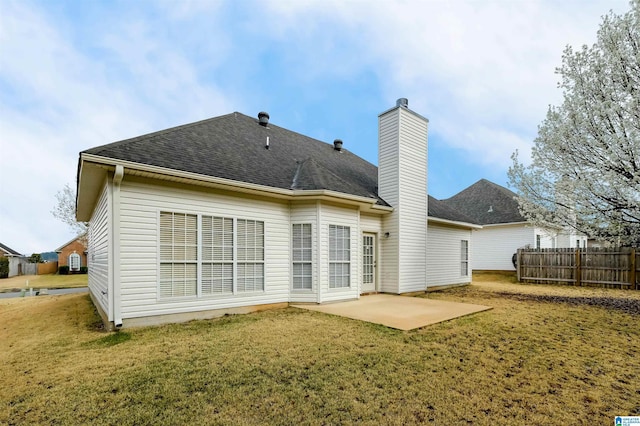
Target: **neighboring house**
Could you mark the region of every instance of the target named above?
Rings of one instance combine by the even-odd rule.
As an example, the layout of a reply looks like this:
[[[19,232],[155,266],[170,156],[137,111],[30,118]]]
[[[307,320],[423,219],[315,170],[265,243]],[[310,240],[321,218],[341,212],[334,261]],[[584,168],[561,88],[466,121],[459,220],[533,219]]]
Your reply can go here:
[[[32,269],[34,268],[30,266],[27,257],[21,254],[7,246],[1,243],[0,244],[0,256],[8,258],[9,262],[9,272],[8,277],[10,277],[33,273]]]
[[[470,217],[473,222],[482,225],[482,229],[473,231],[472,258],[472,270],[515,270],[512,260],[513,255],[519,247],[544,248],[585,247],[587,239],[567,230],[552,230],[533,226],[520,214],[515,192],[484,179],[482,179],[450,198],[442,201],[445,205]]]
[[[23,255],[14,250],[7,246],[1,243],[0,244],[0,257],[22,257]]]
[[[81,267],[87,266],[87,237],[85,233],[69,241],[54,251],[58,254],[58,268],[62,266],[69,266],[69,270],[72,272],[79,272]]]
[[[470,224],[447,218],[430,217],[427,227],[427,119],[408,109],[406,99],[399,99],[397,105],[379,116],[379,168],[345,149],[341,140],[328,144],[269,123],[269,114],[260,113],[257,120],[237,112],[86,150],[79,154],[76,219],[89,222],[88,255],[90,294],[105,321],[117,327],[180,321],[286,305],[291,302],[323,303],[355,299],[368,292],[405,293],[423,291],[432,286],[469,282],[469,269],[463,270],[463,262],[469,262]],[[447,262],[427,260],[427,255],[439,249],[427,245],[427,231],[435,233],[443,246],[438,255],[447,254]]]

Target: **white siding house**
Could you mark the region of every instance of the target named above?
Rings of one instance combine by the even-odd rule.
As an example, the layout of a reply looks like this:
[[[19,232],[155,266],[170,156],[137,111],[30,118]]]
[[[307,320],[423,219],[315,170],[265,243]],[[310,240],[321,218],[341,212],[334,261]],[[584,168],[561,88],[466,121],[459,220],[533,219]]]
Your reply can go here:
[[[283,306],[291,302],[324,303],[355,299],[372,292],[406,293],[438,286],[470,282],[460,266],[469,261],[469,247],[461,247],[475,225],[433,216],[427,229],[427,120],[409,109],[405,99],[400,99],[396,106],[380,115],[380,165],[379,169],[343,148],[341,143],[327,144],[268,123],[268,114],[260,113],[257,121],[238,112],[86,150],[80,154],[78,173],[77,219],[90,222],[88,238],[89,287],[92,298],[106,323],[116,327],[175,322]],[[427,246],[427,232],[434,232],[433,245]],[[431,268],[426,256],[432,253],[436,256]]]
[[[472,231],[472,270],[514,271],[513,256],[519,248],[563,248],[574,247],[579,243],[583,248],[586,243],[586,237],[577,235],[567,230],[559,230],[543,229],[532,225],[526,221],[519,211],[515,193],[495,183],[482,179],[459,193],[448,199],[441,201],[446,205],[451,208],[464,213],[474,223],[481,224],[483,228]]]
[[[512,256],[518,249],[526,246],[535,247],[536,241],[536,235],[540,235],[541,244],[540,248],[551,248],[551,239],[548,237],[536,232],[536,228],[530,226],[526,223],[515,223],[509,224],[483,225],[482,229],[474,232],[473,236],[472,259],[472,265],[474,270],[515,270],[512,260]]]

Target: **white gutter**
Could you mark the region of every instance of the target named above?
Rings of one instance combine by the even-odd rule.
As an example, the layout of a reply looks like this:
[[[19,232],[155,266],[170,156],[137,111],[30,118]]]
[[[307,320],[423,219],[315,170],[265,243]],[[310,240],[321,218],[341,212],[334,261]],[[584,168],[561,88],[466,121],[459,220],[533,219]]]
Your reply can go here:
[[[532,225],[528,222],[526,221],[522,221],[520,222],[507,222],[503,223],[487,224],[483,225],[483,228],[493,227],[502,226],[506,226],[525,225]]]
[[[444,224],[448,225],[461,227],[473,229],[481,229],[484,227],[481,225],[473,224],[465,222],[455,221],[428,216],[427,221],[427,223],[432,222]]]
[[[138,171],[149,174],[169,176],[177,180],[184,180],[190,183],[197,181],[225,189],[260,195],[266,195],[290,200],[295,199],[313,198],[338,199],[366,205],[373,210],[378,210],[382,212],[389,212],[394,211],[392,207],[376,205],[378,199],[348,194],[330,190],[295,190],[279,188],[216,177],[172,169],[105,157],[82,153],[81,157],[82,161],[92,162],[109,166],[121,165],[131,171]]]
[[[112,278],[113,288],[113,318],[114,326],[118,329],[122,326],[121,307],[121,303],[120,246],[120,186],[124,176],[124,167],[119,164],[115,166],[115,172],[113,177],[112,196],[112,224],[113,228],[112,253],[113,274]]]

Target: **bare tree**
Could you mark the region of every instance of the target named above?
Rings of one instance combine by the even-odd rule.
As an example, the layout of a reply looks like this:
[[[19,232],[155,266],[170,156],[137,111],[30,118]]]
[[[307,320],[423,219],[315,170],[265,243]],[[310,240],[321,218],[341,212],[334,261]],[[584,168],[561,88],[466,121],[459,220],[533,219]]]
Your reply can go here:
[[[563,51],[562,66],[555,71],[562,77],[559,86],[563,92],[563,103],[559,106],[550,106],[546,118],[539,127],[532,151],[532,163],[527,167],[519,161],[517,150],[512,156],[513,164],[509,171],[510,184],[517,189],[520,211],[529,220],[540,225],[569,226],[587,235],[615,244],[640,245],[640,0],[631,0],[631,10],[621,16],[610,13],[603,17],[596,43],[591,47],[585,46],[575,51],[569,46]]]
[[[86,233],[88,226],[88,222],[80,222],[76,220],[76,200],[75,191],[71,188],[69,184],[65,184],[64,188],[56,193],[56,198],[57,202],[54,208],[51,212],[53,216],[66,224],[78,235]]]

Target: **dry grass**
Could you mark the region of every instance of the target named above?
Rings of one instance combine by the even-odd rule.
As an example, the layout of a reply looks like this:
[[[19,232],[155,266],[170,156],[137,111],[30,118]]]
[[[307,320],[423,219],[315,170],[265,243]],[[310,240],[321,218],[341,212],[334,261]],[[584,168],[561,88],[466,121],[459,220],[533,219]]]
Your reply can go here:
[[[49,289],[66,288],[86,287],[88,284],[88,274],[73,274],[67,275],[47,274],[45,275],[28,275],[11,277],[11,278],[0,279],[0,292],[11,292],[29,288],[40,289],[45,288]]]
[[[107,333],[96,330],[97,318],[86,295],[0,300],[0,402],[0,424],[330,424],[488,424],[612,424],[615,415],[640,415],[640,369],[638,315],[612,308],[520,296],[543,296],[553,294],[569,298],[592,297],[582,289],[487,282],[430,294],[425,297],[490,305],[495,309],[411,332],[403,332],[344,318],[291,308],[184,324]],[[634,293],[607,290],[607,298],[639,300]]]
[[[473,284],[487,290],[510,293],[521,294],[584,297],[606,297],[624,299],[640,300],[640,291],[630,290],[612,289],[596,286],[577,287],[565,284],[540,284],[518,283],[515,273],[491,272],[473,273]]]

